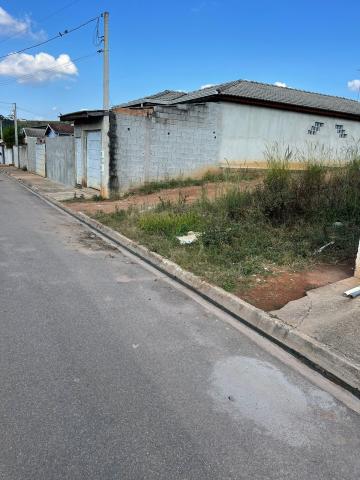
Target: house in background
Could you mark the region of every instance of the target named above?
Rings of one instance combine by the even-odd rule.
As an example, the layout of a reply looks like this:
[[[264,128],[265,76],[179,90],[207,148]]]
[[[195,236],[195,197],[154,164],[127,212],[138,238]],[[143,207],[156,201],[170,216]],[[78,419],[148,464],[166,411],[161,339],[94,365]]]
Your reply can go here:
[[[39,128],[25,127],[21,129],[24,136],[24,144],[27,144],[29,140],[27,139],[32,138],[36,138],[37,142],[39,142],[44,141],[45,135],[45,128]]]
[[[65,123],[53,122],[55,123],[49,123],[46,128],[45,132],[45,136],[51,138],[57,137],[60,136],[72,136],[74,133],[74,128],[72,125]]]
[[[114,107],[108,112],[97,110],[75,112],[60,116],[61,120],[74,123],[75,145],[74,161],[77,183],[99,189],[105,197],[112,193],[124,192],[132,187],[149,181],[180,176],[200,176],[210,168],[267,168],[266,149],[274,145],[288,146],[292,151],[306,152],[324,149],[341,154],[360,137],[360,104],[353,100],[256,82],[237,80],[188,93],[168,90]],[[298,168],[299,164],[293,163],[293,167]]]

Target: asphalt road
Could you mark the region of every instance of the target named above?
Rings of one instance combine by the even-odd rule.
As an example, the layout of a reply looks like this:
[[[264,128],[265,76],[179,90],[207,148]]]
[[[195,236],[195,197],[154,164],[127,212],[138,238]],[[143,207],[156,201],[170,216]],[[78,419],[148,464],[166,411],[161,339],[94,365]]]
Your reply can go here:
[[[0,478],[4,480],[99,479],[188,479],[251,479],[358,480],[360,473],[360,416],[329,391],[289,362],[283,362],[259,341],[238,330],[212,307],[188,294],[184,289],[127,254],[111,247],[69,216],[50,206],[10,179],[0,174]]]

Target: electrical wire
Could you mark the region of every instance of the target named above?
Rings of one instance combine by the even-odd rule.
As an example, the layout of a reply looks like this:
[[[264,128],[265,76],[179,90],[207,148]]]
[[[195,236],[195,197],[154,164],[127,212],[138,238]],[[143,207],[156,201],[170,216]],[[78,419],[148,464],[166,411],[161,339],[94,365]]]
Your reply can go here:
[[[42,113],[36,112],[22,108],[17,105],[17,110],[32,114],[32,115],[41,116],[45,116]]]
[[[98,17],[94,31],[93,36],[93,45],[96,47],[100,47],[101,43],[102,44],[104,36],[100,35],[99,24],[100,26],[100,17]]]
[[[12,52],[5,55],[0,56],[0,59],[19,54],[34,48],[36,48],[43,45],[69,34],[74,32],[78,30],[99,19],[100,16],[95,16],[97,17],[92,18],[85,22],[69,30],[64,30],[63,32],[59,32],[56,36],[54,36],[49,39],[44,41],[22,49],[15,52]]]
[[[22,111],[33,114],[33,115],[42,116],[43,116],[43,114],[38,112],[36,112],[29,110],[26,109],[21,107],[17,104],[17,109],[18,111]],[[12,111],[8,116],[9,118],[9,116],[13,116],[13,115]],[[0,103],[4,103],[2,102],[0,102]]]
[[[25,75],[16,77],[16,78],[21,80],[25,80],[36,77],[36,73],[45,73],[51,71],[58,70],[59,66],[64,67],[70,65],[71,65],[75,62],[79,62],[87,58],[89,58],[98,55],[101,51],[97,51],[80,57],[78,57],[69,62],[62,64],[58,65],[58,66],[46,69],[42,69],[35,73]],[[0,86],[12,84],[15,82],[12,80],[11,80],[4,82],[0,82]],[[59,73],[60,75],[64,75],[60,72]]]

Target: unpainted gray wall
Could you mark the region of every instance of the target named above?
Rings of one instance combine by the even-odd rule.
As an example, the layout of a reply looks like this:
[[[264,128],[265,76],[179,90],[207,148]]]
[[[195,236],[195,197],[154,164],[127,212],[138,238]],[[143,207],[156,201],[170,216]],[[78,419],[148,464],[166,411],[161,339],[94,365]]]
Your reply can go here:
[[[36,143],[37,139],[33,137],[28,137],[27,140],[27,165],[28,171],[35,173],[36,169]]]
[[[158,106],[148,115],[133,114],[126,110],[116,112],[110,119],[110,130],[112,138],[110,136],[110,160],[112,167],[116,169],[118,188],[122,191],[126,190],[133,186],[149,181],[173,177],[192,175],[204,173],[209,167],[217,166],[218,162],[219,138],[218,134],[219,120],[219,105],[215,103],[206,103],[181,106]]]
[[[76,182],[75,160],[74,141],[74,136],[59,136],[52,138],[46,138],[46,174],[49,179],[71,186],[75,186]]]

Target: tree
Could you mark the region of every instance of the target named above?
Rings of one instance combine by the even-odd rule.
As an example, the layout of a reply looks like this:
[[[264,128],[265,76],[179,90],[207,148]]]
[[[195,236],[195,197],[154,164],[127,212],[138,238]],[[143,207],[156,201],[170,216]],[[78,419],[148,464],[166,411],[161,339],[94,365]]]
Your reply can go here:
[[[15,129],[13,125],[12,125],[5,128],[4,127],[3,134],[3,139],[6,145],[6,147],[10,148],[14,146],[15,144]],[[20,128],[18,128],[18,136],[19,143],[20,145],[23,141],[23,135]]]

